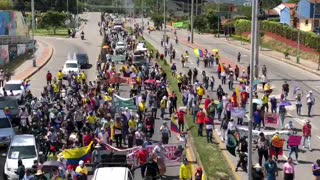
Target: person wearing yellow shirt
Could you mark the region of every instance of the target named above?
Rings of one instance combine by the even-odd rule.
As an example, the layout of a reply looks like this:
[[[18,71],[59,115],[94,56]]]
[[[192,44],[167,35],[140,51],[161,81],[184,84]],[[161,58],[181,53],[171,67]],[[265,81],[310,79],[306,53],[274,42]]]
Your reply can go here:
[[[187,159],[185,158],[183,159],[183,163],[180,167],[179,176],[179,180],[191,180],[192,178],[192,171],[191,166]]]
[[[129,129],[133,130],[134,131],[135,131],[137,127],[137,122],[133,119],[135,118],[130,118],[130,120],[128,122]]]
[[[269,107],[268,104],[269,99],[266,93],[262,96],[262,100],[261,98],[262,102],[262,107],[260,108],[266,112],[268,112]]]
[[[199,98],[199,102],[201,102],[202,98],[205,93],[204,89],[201,84],[196,90],[198,98]]]
[[[145,101],[142,99],[138,106],[138,114],[140,118],[141,121],[142,117],[144,114],[146,108]]]
[[[178,84],[179,92],[181,92],[182,81],[183,79],[181,71],[177,77]]]
[[[165,110],[166,108],[167,98],[165,95],[160,102],[160,112],[161,112],[160,116],[163,120],[164,118]]]
[[[84,71],[80,73],[79,76],[83,84],[85,83],[86,79],[86,73],[85,75]]]
[[[57,72],[57,77],[58,81],[62,81],[64,76],[64,75],[60,69],[58,73]]]
[[[271,138],[271,146],[273,147],[270,147],[274,150],[274,154],[276,161],[278,158],[278,156],[283,147],[284,143],[284,140],[280,137],[279,132],[275,132],[277,133]]]
[[[97,120],[96,115],[95,117],[91,111],[90,113],[87,117],[87,120],[90,125],[95,125]]]
[[[82,179],[86,179],[88,174],[88,170],[86,166],[85,167],[84,162],[85,161],[81,160],[80,159],[79,164],[76,169],[75,172],[79,175],[85,177]]]

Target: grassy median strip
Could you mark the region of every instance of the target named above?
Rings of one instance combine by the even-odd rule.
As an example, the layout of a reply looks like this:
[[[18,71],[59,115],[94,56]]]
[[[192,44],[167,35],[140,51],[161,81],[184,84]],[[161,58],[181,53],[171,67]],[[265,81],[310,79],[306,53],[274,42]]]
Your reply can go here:
[[[68,29],[66,28],[62,28],[56,29],[56,31],[55,35],[52,29],[48,30],[50,29],[42,29],[38,28],[40,29],[36,29],[34,35],[35,36],[43,36],[58,37],[66,37],[64,38],[68,37]]]
[[[194,126],[196,127],[191,128],[191,134],[194,140],[193,139],[192,145],[196,150],[199,155],[201,163],[204,167],[208,179],[228,179],[231,177],[230,170],[231,170],[227,164],[225,159],[222,154],[221,150],[217,144],[208,144],[206,138],[207,137],[197,137],[197,126],[193,122],[191,114],[186,116],[187,126],[189,127]],[[169,86],[171,91],[174,91],[178,96],[178,97],[182,97],[181,93],[179,92],[177,83],[177,79],[172,76],[170,66],[166,60],[157,60],[157,62],[162,68],[166,72]],[[148,42],[146,42],[147,49],[155,53],[157,50]],[[182,106],[182,99],[180,98],[178,100],[178,106]]]

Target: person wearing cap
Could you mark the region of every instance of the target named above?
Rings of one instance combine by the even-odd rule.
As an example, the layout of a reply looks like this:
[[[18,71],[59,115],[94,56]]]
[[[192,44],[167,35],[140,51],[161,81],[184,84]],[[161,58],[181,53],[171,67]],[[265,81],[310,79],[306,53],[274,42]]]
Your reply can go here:
[[[162,100],[160,102],[160,112],[161,112],[160,116],[163,120],[164,118],[164,117],[167,101],[167,97],[165,96],[163,96]]]
[[[79,163],[79,165],[77,166],[75,171],[76,175],[84,178],[87,179],[88,171],[87,167],[84,165],[84,161],[82,160],[80,160]]]
[[[284,180],[293,180],[295,175],[295,169],[294,164],[291,157],[290,156],[285,164],[283,164],[283,174]]]
[[[206,179],[201,167],[198,167],[195,174],[195,180],[205,180]]]
[[[179,179],[182,180],[191,180],[192,178],[192,173],[191,166],[187,158],[185,158],[184,157],[183,162],[180,167],[179,174]]]
[[[312,150],[311,145],[311,131],[312,127],[310,123],[310,122],[309,118],[305,123],[302,129],[303,138],[303,142],[302,144],[304,149],[307,148],[308,148],[310,152]],[[306,145],[307,142],[307,147]]]
[[[264,174],[263,174],[261,165],[258,163],[257,163],[253,166],[252,175],[252,180],[264,180]]]
[[[101,160],[101,157],[100,152],[101,146],[100,144],[96,144],[93,151],[92,150],[91,157],[91,162],[95,163],[93,164],[95,165],[99,164]]]
[[[307,113],[308,117],[311,117],[311,113],[312,107],[315,103],[315,99],[313,95],[312,91],[309,91],[309,92],[306,97],[307,104],[308,110],[308,115]]]

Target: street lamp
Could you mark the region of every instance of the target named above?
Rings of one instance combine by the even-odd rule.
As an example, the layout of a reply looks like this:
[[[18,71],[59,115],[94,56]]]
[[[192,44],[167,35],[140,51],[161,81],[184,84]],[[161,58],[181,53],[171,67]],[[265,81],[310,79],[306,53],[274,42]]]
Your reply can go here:
[[[191,0],[191,42],[193,45],[194,41],[194,0]]]
[[[300,62],[300,36],[301,32],[300,27],[300,21],[299,10],[299,6],[297,6],[297,10],[299,21],[298,33],[297,40],[297,48],[296,63],[299,64]]]

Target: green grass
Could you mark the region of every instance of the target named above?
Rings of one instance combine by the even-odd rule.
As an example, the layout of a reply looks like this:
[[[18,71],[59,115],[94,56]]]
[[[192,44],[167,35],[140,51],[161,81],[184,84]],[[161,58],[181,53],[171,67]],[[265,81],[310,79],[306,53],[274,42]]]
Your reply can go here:
[[[49,30],[47,29],[36,29],[34,35],[37,36],[43,36],[58,37],[68,37],[68,29],[66,28],[60,28],[56,30],[56,34],[55,35],[52,29]]]
[[[17,58],[11,61],[7,64],[0,66],[1,69],[7,69],[6,72],[7,70],[12,73],[15,71],[16,67],[17,68],[27,60],[30,60],[32,57],[31,53],[29,54],[27,54],[21,55],[17,57],[15,57]]]
[[[124,29],[128,29],[127,30],[130,35],[133,35],[134,31],[132,27],[128,26]]]
[[[197,137],[197,127],[193,127],[190,132],[194,140],[195,141],[191,142],[193,147],[195,147],[195,151],[199,154],[200,160],[206,173],[206,177],[209,179],[223,179],[219,175],[220,172],[225,173],[229,177],[233,177],[230,173],[230,169],[226,162],[225,158],[223,157],[222,152],[219,145],[213,144],[208,144],[205,137]],[[179,96],[177,97],[183,97],[179,91],[177,83],[177,79],[172,76],[170,66],[166,60],[157,60],[158,63],[166,73],[170,90],[175,92]],[[190,127],[194,125],[191,114],[186,116],[187,126]],[[155,53],[157,51],[148,41],[146,44],[147,48]],[[182,99],[180,98],[178,100],[178,106],[182,106]],[[141,40],[141,38],[138,39]]]

